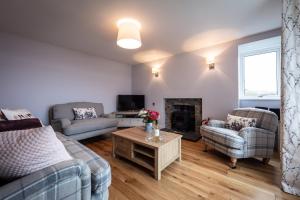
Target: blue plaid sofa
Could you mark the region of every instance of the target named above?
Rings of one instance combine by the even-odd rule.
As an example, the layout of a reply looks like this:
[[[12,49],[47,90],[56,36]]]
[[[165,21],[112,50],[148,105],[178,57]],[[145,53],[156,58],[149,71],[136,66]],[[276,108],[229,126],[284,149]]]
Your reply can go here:
[[[109,192],[108,189],[111,183],[111,171],[109,163],[95,153],[72,138],[67,137],[60,133],[56,133],[61,142],[62,142],[69,153],[74,158],[73,160],[65,161],[38,171],[29,175],[16,180],[0,187],[0,199],[11,200],[42,200],[46,199],[51,200],[53,199],[58,200],[62,199],[71,200],[107,200],[109,196]]]
[[[265,110],[253,108],[240,108],[235,110],[230,114],[236,116],[252,118],[256,118],[257,122],[256,127],[247,127],[243,128],[239,131],[232,130],[226,128],[224,121],[218,120],[210,120],[208,124],[201,126],[200,132],[205,145],[205,149],[206,151],[208,146],[209,146],[227,155],[231,158],[231,167],[234,168],[236,167],[236,163],[238,158],[258,157],[263,158],[263,163],[268,163],[268,162],[272,156],[274,147],[275,139],[275,134],[277,130],[278,126],[278,118],[276,114],[272,112]]]

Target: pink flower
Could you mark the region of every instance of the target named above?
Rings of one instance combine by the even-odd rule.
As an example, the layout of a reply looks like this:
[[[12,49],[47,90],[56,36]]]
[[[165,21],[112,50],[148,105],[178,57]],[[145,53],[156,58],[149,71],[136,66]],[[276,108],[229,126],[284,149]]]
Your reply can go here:
[[[139,116],[145,119],[143,120],[146,122],[157,122],[157,119],[158,121],[160,115],[159,112],[154,111],[150,110],[142,110],[139,112]]]

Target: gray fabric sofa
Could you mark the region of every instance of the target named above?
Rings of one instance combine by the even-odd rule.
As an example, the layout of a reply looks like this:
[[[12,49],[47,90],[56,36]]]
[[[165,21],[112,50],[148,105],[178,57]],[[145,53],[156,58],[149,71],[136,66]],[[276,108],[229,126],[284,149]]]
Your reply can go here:
[[[80,140],[96,136],[114,131],[117,129],[118,122],[116,120],[107,118],[105,117],[103,105],[102,103],[80,102],[72,102],[74,103],[59,104],[55,105],[50,109],[49,113],[50,123],[56,132],[57,131],[61,132],[65,135],[77,140]],[[93,119],[78,120],[74,120],[75,118],[73,108],[87,108],[91,107],[95,108],[97,114],[97,118]]]
[[[247,127],[243,128],[239,131],[232,130],[225,127],[225,121],[217,120],[210,120],[208,124],[201,126],[200,132],[203,140],[205,144],[205,149],[207,149],[207,145],[212,147],[217,150],[227,155],[231,158],[231,166],[233,169],[236,165],[237,159],[242,158],[254,157],[258,157],[263,158],[264,163],[268,163],[273,154],[275,139],[275,133],[278,127],[278,118],[276,114],[272,112],[266,110],[251,108],[240,108],[234,110],[231,114],[236,116],[252,118],[257,118],[257,123],[256,127]]]
[[[52,166],[43,169],[26,176],[4,185],[0,187],[0,199],[9,200],[43,200],[41,199],[72,200],[76,199],[79,200],[108,200],[109,194],[108,189],[111,183],[111,169],[109,163],[92,151],[75,140],[60,133],[56,133],[58,139],[62,142],[69,153],[74,159],[62,162]]]

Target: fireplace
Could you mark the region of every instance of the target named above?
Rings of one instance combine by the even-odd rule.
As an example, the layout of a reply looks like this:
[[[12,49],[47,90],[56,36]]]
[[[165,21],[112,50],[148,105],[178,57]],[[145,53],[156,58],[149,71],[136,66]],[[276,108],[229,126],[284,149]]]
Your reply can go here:
[[[172,110],[174,110],[171,115],[171,129],[176,131],[189,132],[195,132],[195,106],[193,105],[174,105],[173,107],[174,109]]]
[[[167,130],[173,131],[182,134],[184,138],[188,139],[195,140],[199,139],[201,122],[202,120],[202,98],[165,98],[165,126]]]

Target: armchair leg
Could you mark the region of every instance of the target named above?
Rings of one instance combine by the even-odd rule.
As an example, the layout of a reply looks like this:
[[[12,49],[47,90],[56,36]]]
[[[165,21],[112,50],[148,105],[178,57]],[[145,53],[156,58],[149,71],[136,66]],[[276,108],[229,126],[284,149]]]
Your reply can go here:
[[[234,169],[236,168],[237,158],[235,158],[231,157],[230,159],[231,163],[230,161],[230,166],[233,170]]]
[[[269,163],[270,159],[271,158],[263,158],[262,162],[263,162],[264,165],[267,165]]]
[[[204,146],[204,152],[207,152],[208,150],[208,145],[206,143]]]

